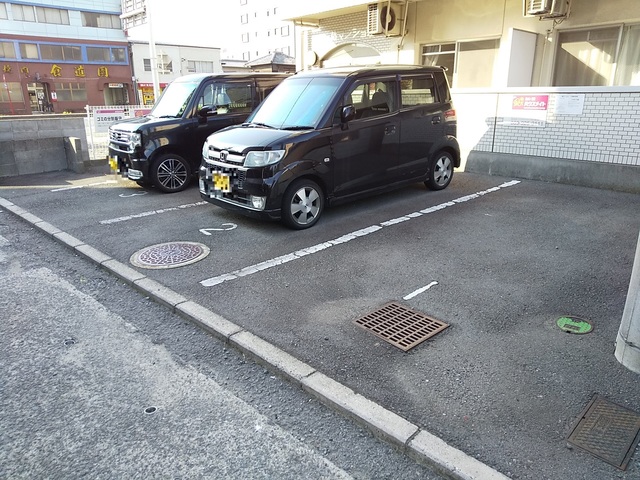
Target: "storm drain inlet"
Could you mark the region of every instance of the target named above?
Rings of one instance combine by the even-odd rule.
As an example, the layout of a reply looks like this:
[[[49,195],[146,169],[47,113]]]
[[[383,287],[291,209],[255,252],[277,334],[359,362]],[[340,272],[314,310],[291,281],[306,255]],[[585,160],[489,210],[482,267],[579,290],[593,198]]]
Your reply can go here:
[[[581,417],[574,427],[568,438],[568,442],[586,451],[612,465],[624,471],[640,439],[640,414],[612,402],[599,395],[595,395],[582,413]]]
[[[450,325],[443,322],[429,317],[420,312],[411,309],[394,302],[390,302],[378,309],[356,320],[355,323],[394,346],[406,352],[424,341],[440,332]]]
[[[142,268],[153,269],[163,269],[174,268],[194,263],[204,258],[210,253],[210,249],[205,245],[193,242],[168,242],[147,247],[134,253],[130,258],[130,262],[135,266]]]

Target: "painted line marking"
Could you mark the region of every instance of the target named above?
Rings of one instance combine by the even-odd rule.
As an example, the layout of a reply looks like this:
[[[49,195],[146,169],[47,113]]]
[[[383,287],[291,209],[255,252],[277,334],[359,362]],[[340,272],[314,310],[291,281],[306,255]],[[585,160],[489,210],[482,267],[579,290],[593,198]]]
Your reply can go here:
[[[201,281],[200,284],[206,287],[211,287],[229,281],[256,273],[260,271],[275,267],[340,244],[346,243],[357,238],[376,232],[386,227],[394,225],[431,213],[453,206],[457,204],[481,197],[486,194],[498,191],[503,188],[511,187],[520,183],[517,179],[492,188],[466,196],[416,212],[383,222],[378,225],[374,225],[342,236],[332,240],[303,249],[269,260],[228,273],[209,278]]]
[[[432,287],[439,284],[438,283],[437,281],[434,281],[429,284],[416,290],[402,298],[404,299],[402,300],[408,300],[428,290]]]
[[[209,204],[205,201],[190,204],[186,204],[175,207],[171,207],[152,211],[143,212],[136,214],[105,220],[101,220],[99,223],[103,225],[107,225],[150,216],[189,208]]]
[[[117,182],[116,180],[106,180],[108,181],[92,183],[84,185],[69,186],[67,187],[58,188],[50,190],[52,192],[57,192],[70,190],[83,188],[86,187],[98,186],[102,185],[118,183]]]
[[[233,223],[222,223],[221,226],[223,228],[207,228],[199,229],[200,232],[205,235],[210,236],[213,234],[209,232],[216,231],[229,231],[234,229],[237,228],[237,225]]]
[[[136,196],[140,196],[145,195],[149,192],[144,191],[146,192],[133,193],[129,194],[119,194],[119,197],[124,198],[130,198]]]

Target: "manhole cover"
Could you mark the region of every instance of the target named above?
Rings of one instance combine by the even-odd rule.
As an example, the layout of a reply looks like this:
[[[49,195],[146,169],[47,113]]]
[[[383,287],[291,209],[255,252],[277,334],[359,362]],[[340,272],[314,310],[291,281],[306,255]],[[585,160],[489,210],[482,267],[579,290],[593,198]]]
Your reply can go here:
[[[595,395],[585,409],[576,425],[568,438],[568,442],[588,452],[621,470],[625,470],[640,438],[640,414],[611,402],[599,395]]]
[[[147,247],[135,253],[131,256],[130,261],[133,265],[143,268],[153,269],[174,268],[194,263],[206,257],[210,252],[209,248],[202,244],[191,242],[168,242]]]
[[[392,302],[356,320],[355,323],[391,344],[406,352],[420,343],[450,326],[442,321],[432,319],[421,313],[408,308],[394,302]]]
[[[585,334],[590,332],[594,329],[591,323],[581,318],[573,316],[563,316],[556,321],[556,325],[562,330],[568,333],[581,334]]]

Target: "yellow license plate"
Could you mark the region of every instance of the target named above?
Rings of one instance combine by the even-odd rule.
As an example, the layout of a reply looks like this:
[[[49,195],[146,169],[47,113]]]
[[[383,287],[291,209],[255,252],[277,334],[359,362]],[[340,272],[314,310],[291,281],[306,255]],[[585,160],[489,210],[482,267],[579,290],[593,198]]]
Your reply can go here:
[[[118,161],[116,157],[109,157],[109,163],[111,170],[112,170],[116,171],[118,168]]]
[[[230,175],[225,173],[219,172],[213,172],[212,177],[214,190],[221,191],[227,193],[231,192],[230,181]]]

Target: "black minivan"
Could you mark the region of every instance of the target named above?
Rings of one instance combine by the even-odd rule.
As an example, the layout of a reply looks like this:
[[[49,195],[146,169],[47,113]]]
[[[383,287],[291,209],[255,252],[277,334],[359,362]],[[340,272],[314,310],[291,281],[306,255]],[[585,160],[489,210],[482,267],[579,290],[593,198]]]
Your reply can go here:
[[[457,120],[444,70],[438,67],[391,65],[368,67],[338,67],[300,72],[284,80],[243,124],[224,129],[209,136],[203,145],[199,184],[201,197],[208,202],[252,216],[282,220],[289,228],[300,229],[311,227],[318,221],[326,205],[332,205],[417,182],[424,182],[428,188],[435,190],[446,188],[452,180],[454,168],[460,166],[460,151],[456,136]]]
[[[202,146],[208,135],[225,127],[242,123],[256,107],[288,74],[280,73],[227,73],[223,74],[191,74],[177,78],[167,86],[149,114],[143,117],[128,119],[111,125],[109,129],[109,161],[112,168],[122,175],[143,185],[155,185],[160,191],[171,193],[183,190],[200,165]]]

